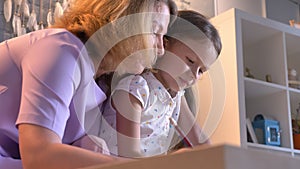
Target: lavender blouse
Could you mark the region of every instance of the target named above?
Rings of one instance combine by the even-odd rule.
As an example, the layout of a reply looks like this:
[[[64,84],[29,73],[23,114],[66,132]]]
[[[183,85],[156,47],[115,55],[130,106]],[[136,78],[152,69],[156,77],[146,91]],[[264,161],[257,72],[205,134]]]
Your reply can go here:
[[[24,123],[35,124],[49,129],[55,132],[61,138],[63,143],[70,144],[85,134],[84,127],[90,127],[83,122],[88,121],[94,116],[100,113],[100,107],[106,96],[96,84],[93,78],[95,72],[93,63],[87,55],[83,44],[79,39],[69,32],[63,29],[45,29],[27,34],[23,36],[5,41],[0,44],[0,168],[22,168],[20,160],[17,125]]]

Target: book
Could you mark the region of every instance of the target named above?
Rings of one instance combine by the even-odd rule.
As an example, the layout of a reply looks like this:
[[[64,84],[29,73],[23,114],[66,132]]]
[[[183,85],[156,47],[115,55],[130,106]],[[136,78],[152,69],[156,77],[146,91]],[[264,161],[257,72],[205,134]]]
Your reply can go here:
[[[258,143],[258,141],[253,128],[251,121],[248,117],[246,120],[247,132],[247,139],[249,142]]]

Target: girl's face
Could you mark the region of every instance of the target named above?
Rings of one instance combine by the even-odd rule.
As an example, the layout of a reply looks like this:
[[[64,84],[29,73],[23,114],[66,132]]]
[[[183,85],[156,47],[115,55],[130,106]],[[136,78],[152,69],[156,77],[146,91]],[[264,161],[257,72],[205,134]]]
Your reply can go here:
[[[216,60],[217,56],[214,52],[210,52],[212,48],[205,45],[200,45],[199,41],[190,39],[184,41],[189,43],[189,46],[177,40],[173,40],[172,45],[169,41],[165,43],[166,54],[159,59],[154,67],[159,70],[160,74],[159,78],[165,87],[170,89],[176,91],[182,90],[189,87],[194,84],[198,80],[199,80],[204,72],[208,70],[212,63]],[[191,44],[198,48],[195,52],[189,47]]]

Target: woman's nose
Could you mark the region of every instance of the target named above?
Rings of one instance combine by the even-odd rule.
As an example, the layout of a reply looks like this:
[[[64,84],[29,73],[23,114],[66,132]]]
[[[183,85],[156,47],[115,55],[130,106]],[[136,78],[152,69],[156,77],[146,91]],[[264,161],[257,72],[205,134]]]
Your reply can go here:
[[[164,55],[165,49],[164,48],[163,41],[163,37],[159,37],[157,38],[156,39],[156,45],[155,43],[156,47],[156,53],[159,57],[160,56]]]

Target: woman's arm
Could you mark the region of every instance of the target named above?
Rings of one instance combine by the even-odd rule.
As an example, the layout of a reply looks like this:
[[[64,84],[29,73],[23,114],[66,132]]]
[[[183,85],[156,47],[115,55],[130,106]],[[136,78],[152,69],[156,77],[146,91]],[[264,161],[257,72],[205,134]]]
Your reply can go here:
[[[117,122],[116,126],[118,134],[117,133],[118,151],[119,156],[128,157],[139,157],[141,156],[140,147],[140,120],[141,116],[142,108],[140,101],[135,97],[127,92],[126,91],[118,90],[113,94],[112,99],[113,104],[115,109],[117,113],[116,118],[116,122]]]
[[[86,149],[86,150],[90,150],[94,152],[103,154],[110,155],[110,152],[106,143],[103,139],[97,136],[91,135],[86,135],[84,136],[72,143],[73,146],[75,146]]]
[[[180,113],[178,121],[178,125],[182,130],[183,132],[187,134],[186,138],[187,137],[190,142],[191,140],[192,145],[197,146],[195,145],[209,144],[210,142],[209,138],[205,135],[196,120],[195,117],[191,111],[189,107],[185,97],[182,97],[181,102]]]
[[[36,125],[28,124],[19,124],[19,133],[20,151],[23,165],[24,169],[41,169],[39,168],[48,169],[54,168],[52,169],[62,168],[66,169],[70,168],[71,169],[93,165],[99,164],[103,164],[120,161],[122,159],[97,153],[73,146],[62,144],[61,140],[57,134],[50,130]]]

